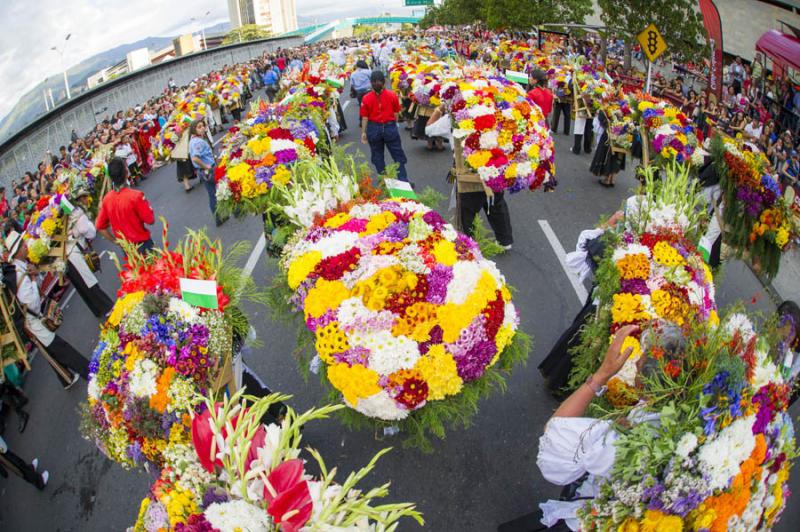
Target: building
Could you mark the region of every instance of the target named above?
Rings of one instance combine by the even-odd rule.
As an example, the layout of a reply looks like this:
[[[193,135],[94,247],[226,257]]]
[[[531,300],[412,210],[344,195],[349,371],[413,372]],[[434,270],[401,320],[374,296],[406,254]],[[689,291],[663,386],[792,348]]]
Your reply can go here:
[[[195,42],[193,34],[185,34],[173,39],[173,44],[175,52],[176,57],[186,55],[195,51]]]
[[[111,67],[107,67],[88,77],[87,80],[87,85],[89,89],[91,89],[104,82],[106,79],[107,74]]]
[[[297,29],[297,18],[295,4],[295,0],[228,0],[228,5],[231,28],[237,28],[249,24],[255,24],[261,26],[274,35],[279,35]]]
[[[146,48],[140,48],[127,53],[126,57],[127,63],[127,71],[132,72],[146,66],[151,65],[150,51]]]

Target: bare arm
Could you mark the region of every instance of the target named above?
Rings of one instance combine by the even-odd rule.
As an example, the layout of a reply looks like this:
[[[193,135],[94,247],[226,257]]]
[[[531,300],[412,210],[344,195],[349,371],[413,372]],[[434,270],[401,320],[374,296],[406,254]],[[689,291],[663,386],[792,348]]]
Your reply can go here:
[[[103,237],[112,242],[116,243],[116,239],[111,232],[107,229],[99,229],[98,231]]]
[[[627,348],[624,353],[621,350],[624,339],[638,330],[638,325],[628,325],[619,329],[615,335],[613,340],[606,353],[605,358],[601,366],[591,378],[591,384],[598,389],[606,384],[610,378],[620,370],[630,356],[632,348]],[[571,394],[559,407],[554,413],[552,417],[582,417],[586,409],[595,397],[595,390],[586,382]]]

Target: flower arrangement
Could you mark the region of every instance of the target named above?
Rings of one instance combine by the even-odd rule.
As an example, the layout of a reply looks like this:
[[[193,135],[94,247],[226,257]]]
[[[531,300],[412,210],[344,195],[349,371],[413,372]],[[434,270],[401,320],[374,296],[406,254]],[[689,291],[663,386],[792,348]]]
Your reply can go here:
[[[441,103],[440,91],[442,86],[442,79],[445,75],[446,64],[441,62],[434,62],[430,63],[420,63],[418,71],[411,81],[411,95],[413,100],[420,105],[435,107],[439,106]]]
[[[695,165],[703,164],[702,157],[694,156],[697,150],[698,142],[694,126],[686,115],[667,101],[654,102],[648,99],[637,102],[637,108],[641,115],[642,122],[651,132],[653,149],[656,155],[666,162],[674,160],[680,163],[687,163]]]
[[[790,388],[768,354],[769,346],[765,338],[756,335],[748,318],[741,314],[732,314],[716,329],[697,323],[686,330],[682,343],[668,351],[656,343],[646,354],[656,360],[657,369],[640,384],[640,401],[634,413],[616,411],[614,418],[628,417],[627,428],[615,423],[614,441],[615,459],[611,475],[601,483],[599,495],[587,503],[579,515],[582,530],[709,530],[713,532],[732,530],[769,530],[776,524],[786,503],[789,471],[797,454],[792,421],[787,411]]]
[[[257,532],[317,530],[394,530],[401,518],[411,518],[423,525],[422,516],[411,503],[373,505],[373,501],[388,495],[389,483],[364,491],[355,486],[374,468],[376,462],[389,448],[377,454],[367,466],[348,476],[342,485],[335,481],[336,468],[328,469],[319,453],[312,449],[308,451],[322,471],[317,477],[306,471],[306,462],[301,457],[301,427],[310,421],[324,419],[342,406],[327,406],[298,414],[289,408],[286,418],[279,424],[262,425],[261,419],[270,404],[289,397],[274,394],[252,403],[245,403],[240,391],[216,404],[212,398],[198,398],[202,412],[195,415],[191,423],[191,438],[189,442],[171,445],[165,453],[165,465],[147,497],[142,501],[132,532],[246,531]]]
[[[519,85],[502,78],[477,78],[448,82],[442,87],[441,96],[454,121],[454,136],[463,139],[463,155],[467,165],[478,173],[485,186],[495,192],[508,190],[512,193],[527,189],[534,190],[544,185],[546,191],[556,186],[553,140],[540,109],[528,100],[525,93]]]
[[[91,360],[87,402],[84,406],[83,431],[87,438],[94,441],[105,455],[127,468],[163,465],[165,449],[172,444],[187,444],[190,440],[191,416],[199,411],[202,402],[197,394],[212,392],[222,385],[222,374],[230,360],[233,334],[244,338],[247,328],[246,320],[233,303],[240,297],[252,297],[253,285],[234,268],[224,265],[219,243],[210,241],[203,233],[192,233],[173,251],[166,247],[154,254],[141,256],[128,245],[128,259],[119,274],[122,282],[117,301],[102,328],[99,342]],[[216,308],[195,307],[186,301],[179,286],[181,278],[217,281]]]
[[[242,67],[226,76],[222,76],[214,83],[208,87],[221,106],[229,106],[238,103],[244,90],[245,85],[249,83],[250,73],[249,68]]]
[[[187,92],[175,107],[167,122],[153,141],[151,149],[154,158],[159,161],[169,160],[172,151],[180,140],[183,134],[194,120],[205,117],[207,112],[209,95],[204,91]]]
[[[614,407],[637,402],[635,384],[638,373],[638,363],[643,351],[641,344],[644,337],[663,329],[689,327],[691,322],[706,323],[713,328],[719,323],[712,273],[695,247],[703,226],[697,213],[702,212],[700,194],[690,183],[688,169],[675,165],[668,172],[663,184],[655,181],[652,169],[646,174],[645,195],[629,199],[626,208],[626,228],[620,235],[614,235],[608,252],[598,269],[598,319],[582,334],[582,342],[575,353],[576,361],[570,381],[574,388],[596,369],[604,354],[609,342],[598,339],[612,337],[619,328],[632,324],[639,326],[639,332],[628,337],[623,349],[631,348],[631,356],[621,370],[609,383],[608,399]],[[675,373],[678,367],[669,369]]]
[[[357,202],[327,212],[289,242],[282,263],[294,312],[302,312],[305,327],[313,334],[313,346],[325,369],[326,380],[350,408],[364,416],[351,416],[355,424],[397,424],[408,430],[419,445],[426,446],[425,434],[433,418],[439,425],[449,418],[459,417],[466,423],[475,407],[476,391],[485,394],[498,375],[494,366],[507,370],[527,352],[526,337],[517,331],[519,320],[504,278],[493,263],[483,258],[475,242],[454,230],[439,214],[414,201],[389,200],[378,202]],[[413,415],[425,409],[423,416]]]
[[[64,220],[62,214],[61,202],[66,196],[59,194],[41,196],[35,205],[29,221],[23,233],[23,239],[27,242],[28,252],[28,259],[35,265],[41,263],[56,243],[55,237],[64,227]]]
[[[316,121],[311,114],[305,118],[293,117],[291,107],[278,104],[265,104],[262,100],[258,107],[257,113],[232,130],[226,139],[216,171],[218,210],[222,213],[230,213],[236,208],[251,214],[260,214],[266,211],[273,198],[275,189],[289,185],[292,177],[291,166],[299,160],[316,157],[320,136],[319,117]]]
[[[752,263],[768,277],[774,277],[779,267],[781,254],[798,235],[798,228],[794,225],[790,206],[784,201],[780,184],[769,172],[769,163],[763,153],[752,151],[734,142],[715,137],[711,139],[710,149],[723,194],[724,207],[722,213],[724,225],[723,241],[737,252],[738,256],[748,255]]]
[[[388,72],[391,89],[399,94],[407,92],[411,87],[412,82],[417,72],[417,66],[416,64],[403,61],[395,61],[390,67]]]

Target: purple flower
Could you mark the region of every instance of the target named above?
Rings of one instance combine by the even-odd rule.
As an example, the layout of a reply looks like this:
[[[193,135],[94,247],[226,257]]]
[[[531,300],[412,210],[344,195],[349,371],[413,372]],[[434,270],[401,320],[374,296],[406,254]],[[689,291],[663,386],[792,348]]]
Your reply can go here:
[[[127,454],[130,459],[136,464],[142,464],[147,461],[142,451],[140,443],[138,441],[134,441],[127,449]]]
[[[255,181],[260,184],[265,182],[271,189],[272,183],[272,177],[274,174],[274,168],[270,166],[265,166],[258,167],[255,174]]]
[[[447,293],[447,287],[452,278],[452,268],[440,264],[436,264],[427,276],[428,286],[427,301],[434,304],[440,305],[444,304]]]
[[[484,339],[476,344],[471,350],[458,357],[454,357],[457,365],[457,372],[464,382],[470,382],[479,378],[483,375],[486,367],[493,358],[497,352],[496,344],[492,340]]]
[[[621,279],[621,287],[620,291],[626,293],[644,295],[650,294],[650,291],[645,280],[641,279]]]
[[[296,150],[292,149],[286,149],[275,152],[276,164],[284,164],[292,162],[297,159],[297,154]]]
[[[228,502],[229,498],[227,494],[223,490],[212,487],[209,487],[203,495],[202,502],[202,508],[204,509],[208,508],[211,504]]]
[[[356,346],[344,352],[333,354],[333,358],[338,362],[342,362],[347,364],[351,367],[356,364],[360,364],[367,367],[370,352],[367,348]]]

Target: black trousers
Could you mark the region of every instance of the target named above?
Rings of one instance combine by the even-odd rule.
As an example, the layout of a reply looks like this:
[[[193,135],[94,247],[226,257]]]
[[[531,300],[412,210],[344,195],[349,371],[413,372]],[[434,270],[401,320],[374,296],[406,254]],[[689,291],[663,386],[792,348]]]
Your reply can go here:
[[[44,483],[41,475],[34,470],[34,467],[8,449],[6,453],[0,453],[0,476],[7,478],[9,471],[20,477],[27,482],[34,485],[39,490],[44,489]]]
[[[553,133],[557,133],[560,117],[563,113],[564,123],[563,131],[565,135],[568,135],[570,131],[571,119],[571,104],[568,102],[561,102],[557,100],[554,102],[552,124],[551,129]]]
[[[592,153],[593,129],[593,123],[591,119],[587,119],[584,129],[583,134],[574,134],[574,144],[572,149],[573,153],[579,154],[581,151],[581,138],[583,141],[583,148],[586,153]]]
[[[490,206],[485,192],[468,192],[459,194],[460,208],[460,220],[462,229],[467,235],[472,236],[475,216],[482,210],[486,211],[487,218],[499,244],[504,246],[513,244],[513,237],[509,210],[503,192],[495,193]]]
[[[99,284],[95,284],[93,287],[89,288],[76,268],[68,261],[67,276],[81,298],[96,317],[100,317],[111,311],[113,307],[113,303],[107,294],[100,288]]]
[[[79,374],[83,379],[88,381],[89,375],[89,361],[84,357],[70,344],[56,334],[50,345],[46,347],[47,351],[59,364],[72,370]],[[64,386],[69,385],[54,368],[54,371]]]

